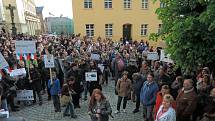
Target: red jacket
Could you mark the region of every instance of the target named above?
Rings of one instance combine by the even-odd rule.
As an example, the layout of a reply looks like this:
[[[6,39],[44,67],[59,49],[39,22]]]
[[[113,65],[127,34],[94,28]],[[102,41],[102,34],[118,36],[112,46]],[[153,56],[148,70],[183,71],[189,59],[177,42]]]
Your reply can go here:
[[[156,102],[154,115],[154,119],[156,119],[156,116],[160,106],[162,105],[163,97],[161,92],[160,90],[157,94],[156,98]],[[172,106],[175,110],[176,108],[176,104],[175,100],[172,104]]]

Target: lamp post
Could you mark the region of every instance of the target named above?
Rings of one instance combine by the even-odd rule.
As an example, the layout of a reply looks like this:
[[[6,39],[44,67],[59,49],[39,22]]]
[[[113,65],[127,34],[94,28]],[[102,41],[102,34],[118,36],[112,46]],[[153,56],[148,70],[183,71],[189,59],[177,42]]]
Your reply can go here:
[[[12,26],[12,30],[11,28],[12,32],[12,35],[16,35],[17,34],[17,30],[15,26],[14,19],[14,10],[16,9],[13,5],[12,7],[10,3],[6,8],[6,9],[10,11],[11,18],[12,24],[11,22]]]

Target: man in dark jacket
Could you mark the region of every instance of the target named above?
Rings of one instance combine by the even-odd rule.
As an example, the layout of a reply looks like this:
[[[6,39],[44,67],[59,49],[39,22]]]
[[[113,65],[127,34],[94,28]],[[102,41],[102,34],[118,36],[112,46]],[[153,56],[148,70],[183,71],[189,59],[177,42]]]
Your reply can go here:
[[[184,81],[182,90],[180,91],[176,100],[176,104],[177,108],[176,106],[177,117],[177,121],[190,121],[191,119],[191,117],[196,108],[197,104],[197,95],[195,91],[194,92],[193,81],[190,79],[185,79]]]
[[[134,73],[132,77],[133,77],[133,83],[134,89],[133,87],[136,97],[136,107],[133,111],[133,113],[135,113],[139,112],[140,102],[140,94],[142,86],[145,80],[144,79],[142,75],[138,73]]]

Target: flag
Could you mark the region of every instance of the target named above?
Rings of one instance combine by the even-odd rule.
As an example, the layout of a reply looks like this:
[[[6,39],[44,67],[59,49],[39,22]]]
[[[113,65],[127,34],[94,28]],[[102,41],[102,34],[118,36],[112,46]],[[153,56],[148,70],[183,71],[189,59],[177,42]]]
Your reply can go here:
[[[23,58],[22,52],[21,54],[20,52],[19,59],[20,60],[24,59]]]
[[[30,66],[30,54],[27,54],[27,65]]]
[[[37,67],[38,67],[37,58],[37,54],[36,53],[31,55],[33,58],[33,64]]]

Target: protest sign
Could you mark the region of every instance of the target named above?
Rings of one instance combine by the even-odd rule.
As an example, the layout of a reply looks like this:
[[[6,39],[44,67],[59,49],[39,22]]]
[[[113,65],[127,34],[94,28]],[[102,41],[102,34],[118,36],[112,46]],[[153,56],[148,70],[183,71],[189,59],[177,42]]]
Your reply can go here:
[[[170,54],[166,54],[163,49],[162,51],[161,49],[160,61],[161,61],[169,63],[174,63],[172,59],[170,58]]]
[[[90,59],[93,60],[100,60],[100,55],[98,54],[91,54],[91,55]]]
[[[0,69],[2,69],[9,66],[7,62],[1,53],[0,54]]]
[[[10,72],[9,73],[11,77],[18,76],[25,76],[26,75],[26,71],[25,68],[20,68],[22,69],[17,69],[13,70]]]
[[[33,94],[33,90],[18,90],[16,91],[17,95],[16,100],[22,101],[25,100],[34,100]]]
[[[54,56],[52,55],[44,55],[44,58],[45,68],[54,68],[55,67],[54,62]]]
[[[36,53],[36,48],[35,41],[17,41],[15,42],[16,54],[21,54],[32,53]]]
[[[158,60],[159,58],[159,56],[157,52],[148,52],[147,55],[147,60]]]
[[[87,72],[86,71],[85,76],[86,81],[97,81],[97,72]]]

